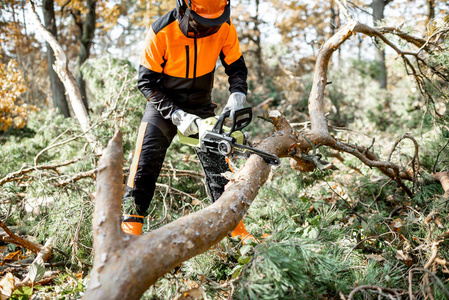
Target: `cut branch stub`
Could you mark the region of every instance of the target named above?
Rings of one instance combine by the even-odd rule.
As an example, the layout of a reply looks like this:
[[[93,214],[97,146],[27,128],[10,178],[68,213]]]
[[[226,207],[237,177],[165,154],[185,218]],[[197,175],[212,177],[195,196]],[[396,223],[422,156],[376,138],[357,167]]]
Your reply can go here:
[[[304,149],[300,144],[296,143],[295,143],[288,147],[288,156],[291,156],[290,163],[291,168],[300,172],[309,172],[314,171],[316,167],[314,163],[303,159],[303,153]]]

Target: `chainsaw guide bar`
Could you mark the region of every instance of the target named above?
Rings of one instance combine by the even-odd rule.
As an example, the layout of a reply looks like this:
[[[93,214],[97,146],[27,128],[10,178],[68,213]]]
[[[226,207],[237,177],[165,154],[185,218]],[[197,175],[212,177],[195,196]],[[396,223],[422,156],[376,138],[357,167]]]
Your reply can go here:
[[[247,158],[252,154],[262,157],[267,164],[272,165],[280,165],[280,159],[275,155],[260,150],[247,145],[247,137],[240,131],[244,128],[249,125],[252,119],[252,111],[251,106],[234,111],[227,111],[218,117],[213,117],[203,120],[199,129],[199,133],[198,137],[187,137],[183,135],[178,131],[181,143],[199,148],[202,152],[209,153],[214,153],[226,156],[235,155]],[[227,120],[231,121],[230,127],[224,126]]]

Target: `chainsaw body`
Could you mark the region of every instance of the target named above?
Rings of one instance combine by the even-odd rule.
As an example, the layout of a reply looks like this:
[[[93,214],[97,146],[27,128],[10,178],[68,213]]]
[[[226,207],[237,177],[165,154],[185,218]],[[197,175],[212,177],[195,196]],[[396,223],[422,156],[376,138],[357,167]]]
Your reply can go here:
[[[199,148],[202,152],[209,153],[214,153],[227,156],[234,154],[245,157],[249,157],[252,153],[261,156],[268,164],[279,165],[280,161],[278,157],[269,153],[264,152],[246,145],[247,141],[245,135],[241,130],[250,124],[252,117],[252,110],[250,106],[233,112],[227,111],[218,117],[211,117],[202,121],[199,127],[199,132],[197,136],[185,136],[178,131],[179,138],[181,143],[187,145]],[[230,126],[225,126],[225,123],[230,123]]]

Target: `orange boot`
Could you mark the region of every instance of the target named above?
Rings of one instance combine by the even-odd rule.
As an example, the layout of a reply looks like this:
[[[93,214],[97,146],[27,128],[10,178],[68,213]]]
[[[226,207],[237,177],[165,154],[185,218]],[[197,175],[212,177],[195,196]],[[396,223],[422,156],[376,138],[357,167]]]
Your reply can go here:
[[[236,228],[231,232],[231,237],[234,237],[239,236],[239,237],[242,241],[243,244],[247,244],[245,242],[245,240],[255,242],[255,238],[246,230],[243,224],[242,219],[238,224]]]
[[[124,232],[129,234],[140,235],[142,234],[142,229],[144,221],[144,217],[143,216],[135,215],[123,215],[122,220],[121,227]]]

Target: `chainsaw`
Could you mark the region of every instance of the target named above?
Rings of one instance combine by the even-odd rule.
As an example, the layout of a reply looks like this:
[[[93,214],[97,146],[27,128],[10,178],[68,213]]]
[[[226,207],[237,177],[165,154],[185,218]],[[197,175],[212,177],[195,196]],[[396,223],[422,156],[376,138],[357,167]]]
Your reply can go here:
[[[178,135],[181,143],[187,145],[199,148],[202,152],[219,154],[226,156],[235,155],[247,158],[252,154],[262,157],[267,164],[272,165],[280,165],[280,159],[275,155],[259,150],[248,145],[247,136],[241,130],[250,124],[252,117],[252,111],[251,106],[234,111],[228,111],[217,117],[212,117],[202,120],[198,134],[191,136],[185,136],[178,131]],[[224,125],[231,123],[230,127]]]

